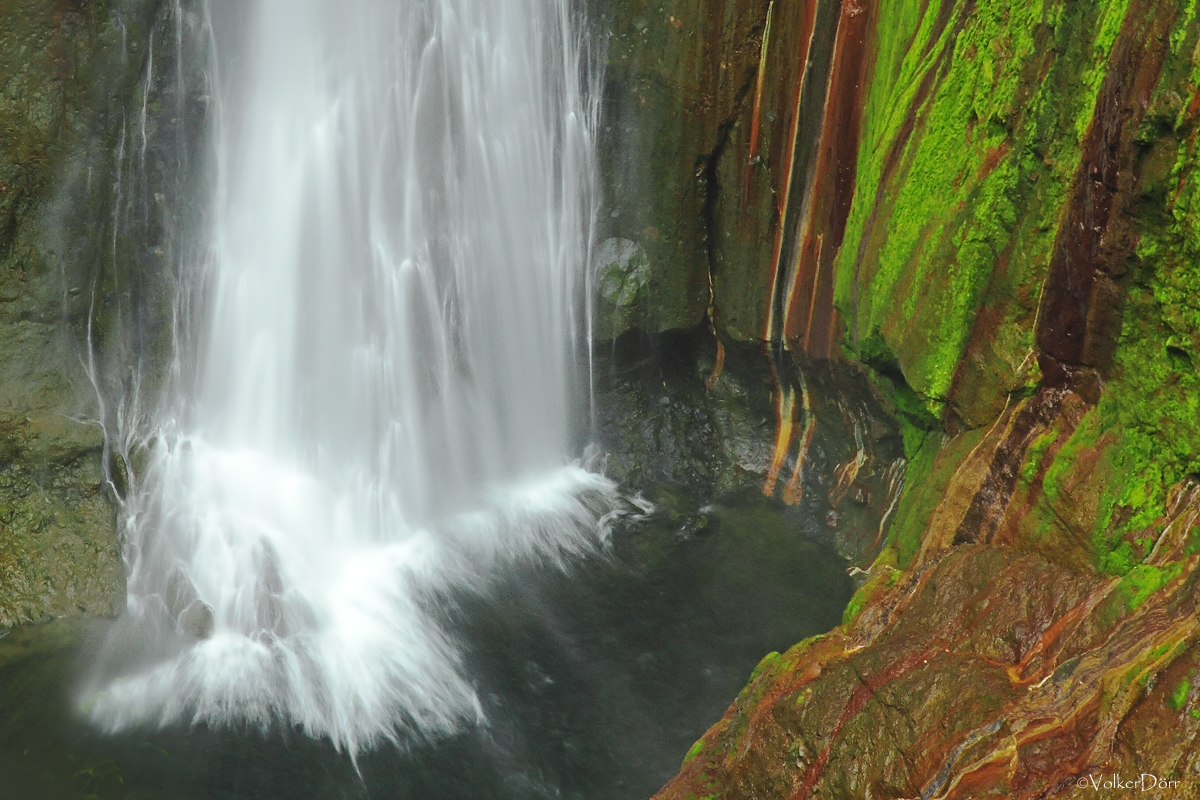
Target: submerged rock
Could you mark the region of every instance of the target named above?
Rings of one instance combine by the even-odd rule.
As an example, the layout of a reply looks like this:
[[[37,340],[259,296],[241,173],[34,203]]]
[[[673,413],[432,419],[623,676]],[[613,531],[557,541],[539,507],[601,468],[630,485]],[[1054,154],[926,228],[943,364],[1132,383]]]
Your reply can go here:
[[[214,627],[213,611],[211,606],[198,598],[191,601],[178,616],[177,623],[179,630],[187,636],[197,639],[203,639],[208,638],[212,635]]]

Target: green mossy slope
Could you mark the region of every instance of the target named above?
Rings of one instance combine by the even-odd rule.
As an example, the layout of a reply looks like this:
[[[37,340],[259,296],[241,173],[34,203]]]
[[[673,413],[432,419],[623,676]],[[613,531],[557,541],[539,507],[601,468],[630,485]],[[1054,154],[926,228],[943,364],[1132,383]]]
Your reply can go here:
[[[909,2],[880,4],[875,74],[864,114],[856,194],[838,264],[837,305],[850,326],[849,347],[856,357],[872,344],[894,354],[908,382],[934,414],[942,414],[948,402],[970,424],[984,424],[998,414],[1007,393],[1030,382],[1037,306],[1059,221],[1115,35],[1123,19],[1127,0],[1083,4],[1062,2],[947,2],[938,5]],[[961,364],[975,335],[979,340],[975,363]],[[970,371],[970,380],[953,386],[960,365]]]

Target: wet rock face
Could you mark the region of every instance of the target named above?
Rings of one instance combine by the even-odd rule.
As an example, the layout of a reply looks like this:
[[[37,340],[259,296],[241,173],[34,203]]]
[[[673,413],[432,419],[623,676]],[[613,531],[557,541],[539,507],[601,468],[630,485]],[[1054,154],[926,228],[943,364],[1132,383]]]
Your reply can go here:
[[[18,0],[0,5],[0,178],[0,628],[58,616],[116,613],[124,598],[124,578],[114,532],[115,514],[104,473],[104,442],[86,343],[101,345],[105,300],[112,287],[103,255],[112,253],[113,184],[122,117],[145,64],[141,44],[158,3],[140,0],[109,3],[65,3],[54,0]]]
[[[1042,557],[1008,549],[972,546],[956,549],[906,577],[872,577],[884,602],[834,634],[802,644],[765,664],[723,719],[704,736],[680,774],[658,797],[681,798],[703,786],[711,793],[728,798],[773,797],[1074,797],[1081,777],[1119,774],[1132,779],[1144,772],[1166,779],[1195,780],[1200,768],[1196,755],[1200,723],[1192,713],[1197,649],[1194,641],[1195,580],[1176,580],[1160,595],[1131,611],[1117,580],[1066,570]]]
[[[107,496],[101,464],[102,436],[98,427],[51,414],[31,418],[4,413],[0,418],[0,627],[8,628],[21,623],[60,616],[85,614],[114,615],[124,604],[124,577],[114,530],[115,514]]]
[[[629,492],[640,492],[686,522],[701,506],[724,494],[754,492],[776,497],[795,507],[797,524],[815,536],[834,539],[851,562],[866,566],[879,553],[903,479],[903,443],[893,421],[856,367],[808,362],[800,367],[789,353],[725,341],[720,345],[705,328],[648,336],[637,330],[596,349],[597,439],[607,455],[607,471]],[[784,419],[789,436],[776,435]]]
[[[598,222],[600,239],[630,241],[645,249],[648,280],[636,301],[622,306],[601,295],[597,317],[599,339],[611,338],[634,327],[653,333],[691,327],[706,315],[724,337],[740,341],[787,340],[814,358],[835,355],[842,323],[834,304],[835,264],[850,212],[870,60],[867,51],[874,19],[874,4],[828,0],[667,0],[590,0],[588,8],[596,32],[605,42],[605,78],[600,139],[605,207]],[[604,272],[608,261],[593,266]]]
[[[898,410],[910,466],[887,542],[837,631],[766,660],[736,703],[698,745],[661,797],[1074,797],[1085,782],[1153,776],[1158,797],[1197,783],[1198,566],[1200,378],[1191,355],[1200,339],[1196,309],[1200,100],[1200,18],[1194,6],[1157,0],[1092,4],[944,2],[852,4],[873,17],[854,199],[835,269],[834,303],[848,326],[845,349],[869,365]]]
[[[609,339],[634,326],[653,333],[692,327],[703,318],[710,303],[711,212],[716,190],[713,170],[727,143],[730,128],[744,111],[753,80],[767,4],[761,0],[591,0],[588,10],[593,27],[606,42],[604,88],[600,141],[604,205],[599,222],[599,239],[617,238],[635,242],[646,254],[649,282],[634,308],[620,307],[601,297],[597,339]]]

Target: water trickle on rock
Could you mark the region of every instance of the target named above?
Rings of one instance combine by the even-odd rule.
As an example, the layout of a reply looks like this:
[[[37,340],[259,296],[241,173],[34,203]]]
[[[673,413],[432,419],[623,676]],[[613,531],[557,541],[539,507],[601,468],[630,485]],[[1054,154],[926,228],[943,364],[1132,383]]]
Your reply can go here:
[[[145,722],[287,723],[353,752],[383,737],[442,734],[477,716],[479,706],[452,644],[429,611],[442,593],[483,583],[499,565],[524,558],[557,562],[596,547],[615,497],[612,482],[568,461],[577,367],[586,339],[584,272],[595,208],[593,135],[597,102],[566,0],[434,0],[430,2],[263,0],[250,4],[212,2],[212,199],[206,216],[207,253],[181,286],[180,317],[202,296],[200,321],[180,353],[151,437],[145,473],[125,506],[129,610],[113,637],[91,714],[113,731]]]

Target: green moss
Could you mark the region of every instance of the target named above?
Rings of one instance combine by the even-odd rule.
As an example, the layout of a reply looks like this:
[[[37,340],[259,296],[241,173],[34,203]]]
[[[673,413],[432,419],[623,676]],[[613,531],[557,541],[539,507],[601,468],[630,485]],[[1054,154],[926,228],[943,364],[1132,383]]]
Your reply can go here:
[[[1189,153],[1172,168],[1176,191],[1164,199],[1167,213],[1144,218],[1142,239],[1137,250],[1137,279],[1130,288],[1120,343],[1115,357],[1112,399],[1105,411],[1125,432],[1121,450],[1128,461],[1144,469],[1144,484],[1130,486],[1121,501],[1137,511],[1128,528],[1148,525],[1160,514],[1165,487],[1200,469],[1200,378],[1194,361],[1200,350],[1200,193],[1197,189],[1195,153]]]
[[[1127,575],[1138,563],[1133,553],[1131,545],[1127,542],[1122,541],[1110,550],[1100,552],[1098,560],[1098,566],[1101,571],[1115,575]]]
[[[1165,643],[1152,648],[1149,652],[1149,657],[1152,661],[1165,655],[1173,649],[1180,649],[1178,644],[1173,645],[1169,643]]]
[[[1176,562],[1163,567],[1140,564],[1129,569],[1116,588],[1116,594],[1123,602],[1129,613],[1135,611],[1153,594],[1180,576],[1184,565],[1183,562]]]
[[[1177,712],[1181,711],[1186,704],[1190,695],[1191,687],[1191,678],[1185,677],[1166,698],[1166,703],[1173,711]]]
[[[1186,556],[1191,556],[1200,551],[1200,526],[1195,526],[1190,530],[1188,534],[1184,552]]]
[[[1167,488],[1200,469],[1200,377],[1195,360],[1200,353],[1200,181],[1196,180],[1199,155],[1190,143],[1196,122],[1184,122],[1185,97],[1194,96],[1200,86],[1200,64],[1192,62],[1200,31],[1196,25],[1197,9],[1190,5],[1170,33],[1170,48],[1162,78],[1149,103],[1139,138],[1148,153],[1141,178],[1145,193],[1136,223],[1140,237],[1133,259],[1123,322],[1110,379],[1100,405],[1103,427],[1120,434],[1110,456],[1116,474],[1103,499],[1105,513],[1096,522],[1101,568],[1119,574],[1134,568],[1133,552],[1127,540],[1159,536]]]
[[[1060,432],[1057,427],[1038,436],[1027,449],[1020,471],[1020,477],[1023,483],[1027,486],[1032,483],[1047,451],[1052,444],[1058,439]]]
[[[855,196],[837,266],[836,302],[849,324],[850,350],[893,380],[889,392],[901,418],[911,476],[889,539],[902,567],[913,556],[952,471],[927,449],[936,418],[948,402],[968,425],[984,424],[995,416],[994,400],[1037,383],[1031,360],[1039,296],[1082,149],[1117,37],[1129,20],[1129,0],[1074,4],[1058,0],[1015,0],[984,4],[953,3],[944,30],[934,29],[932,10],[917,14],[909,3],[880,7],[879,40],[863,122]],[[1163,526],[1167,488],[1200,469],[1200,149],[1194,146],[1197,122],[1186,114],[1187,100],[1200,92],[1200,11],[1189,3],[1170,32],[1169,53],[1136,135],[1141,151],[1136,227],[1139,245],[1129,264],[1124,319],[1111,369],[1100,367],[1106,385],[1100,400],[1051,459],[1060,432],[1047,432],[1030,444],[1018,472],[1027,487],[1043,472],[1040,519],[1026,526],[1036,542],[1065,525],[1091,540],[1096,567],[1125,577],[1123,600],[1135,609],[1170,576],[1139,564]],[[1188,541],[1189,552],[1200,551],[1200,534]],[[852,601],[850,620],[863,605]]]
[[[1092,96],[1096,94],[1108,70],[1108,56],[1124,22],[1128,6],[1128,0],[1114,0],[1100,5],[1100,12],[1096,21],[1095,36],[1093,44],[1093,57],[1081,77],[1085,92]],[[1091,121],[1091,113],[1082,109],[1076,114],[1074,129],[1078,139],[1082,140]]]
[[[753,682],[765,670],[780,657],[780,652],[771,652],[762,658],[752,672],[749,682]]]
[[[1165,513],[1166,488],[1180,477],[1176,471],[1163,463],[1163,450],[1155,437],[1136,427],[1131,429],[1111,420],[1112,429],[1119,434],[1106,456],[1113,468],[1113,479],[1099,490],[1098,511],[1093,537],[1099,569],[1110,574],[1124,575],[1137,562],[1129,542],[1133,533],[1145,530],[1155,539],[1160,533],[1161,519]],[[1116,401],[1106,397],[1099,408],[1101,417],[1111,416]],[[1117,523],[1119,510],[1124,521]]]
[[[1121,423],[1114,394],[1106,390],[1099,405],[1090,409],[1047,467],[1042,484],[1042,491],[1054,514],[1068,515],[1086,527],[1081,533],[1090,534],[1095,565],[1101,572],[1124,576],[1140,562],[1130,542],[1136,532],[1145,531],[1140,538],[1157,536],[1156,526],[1165,512],[1165,495],[1169,480],[1157,458],[1160,450],[1154,439],[1135,428],[1130,430]],[[1085,500],[1095,506],[1087,515],[1082,514],[1078,504]],[[1068,493],[1068,486],[1074,487],[1074,495]],[[1090,451],[1089,460],[1081,460]]]
[[[1044,477],[1042,487],[1044,493],[1051,502],[1057,505],[1061,503],[1062,486],[1065,478],[1075,465],[1081,451],[1095,447],[1102,433],[1102,425],[1099,412],[1093,408],[1083,418],[1067,440],[1056,454]]]
[[[883,549],[872,565],[869,578],[854,594],[843,613],[842,626],[849,629],[858,617],[871,601],[883,591],[895,585],[902,573],[895,568],[897,554],[895,549],[889,546]]]
[[[859,357],[876,371],[872,375],[874,384],[893,406],[900,424],[907,459],[912,460],[920,449],[929,433],[941,429],[941,423],[938,417],[929,410],[926,399],[918,396],[905,379],[898,360],[880,334],[876,332],[864,342]]]
[[[860,614],[872,595],[865,584],[855,594],[851,599],[843,613],[842,621],[842,625],[846,627],[850,627]]]
[[[816,635],[805,639],[790,648],[781,656],[781,660],[775,665],[779,670],[784,671],[792,669],[805,658],[807,654],[823,637],[823,635]]]
[[[909,463],[904,492],[897,509],[897,515],[889,531],[889,543],[896,551],[897,564],[902,568],[907,567],[919,550],[928,520],[937,502],[937,498],[922,496],[918,488],[924,485],[922,478],[932,473],[937,453],[935,447],[927,446],[921,449]]]
[[[687,764],[701,753],[704,749],[705,743],[703,739],[696,741],[687,753],[680,767]]]
[[[934,510],[943,498],[945,487],[961,462],[981,440],[984,434],[983,430],[967,431],[941,447],[940,437],[930,436],[909,463],[904,492],[897,507],[895,518],[889,530],[888,546],[894,549],[897,569],[906,569],[920,549],[923,537]]]
[[[995,367],[978,375],[1000,393],[1024,384],[1038,299],[1068,185],[1078,162],[1082,131],[1090,121],[1113,42],[1127,11],[1127,0],[1084,4],[1015,0],[984,4],[956,3],[942,31],[933,29],[934,5],[917,19],[910,3],[885,4],[880,10],[878,53],[863,121],[856,194],[838,260],[836,302],[851,325],[852,340],[863,343],[877,331],[898,355],[905,377],[929,412],[938,415],[952,388],[982,307],[990,296],[999,319],[992,345]],[[912,43],[901,56],[904,40]]]

